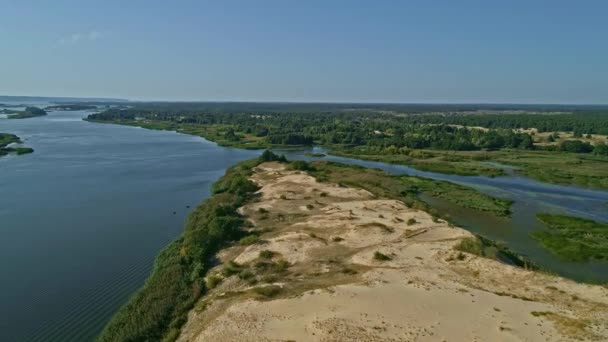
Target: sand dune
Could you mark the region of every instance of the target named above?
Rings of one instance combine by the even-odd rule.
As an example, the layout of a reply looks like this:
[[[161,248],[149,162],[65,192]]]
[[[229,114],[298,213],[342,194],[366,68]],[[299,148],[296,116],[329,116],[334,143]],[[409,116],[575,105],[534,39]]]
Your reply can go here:
[[[266,163],[257,168],[253,178],[261,187],[259,200],[239,209],[254,223],[252,230],[263,232],[261,242],[247,247],[237,246],[223,251],[218,257],[223,261],[233,260],[242,265],[253,264],[266,249],[273,252],[272,260],[289,261],[289,271],[268,284],[241,281],[236,275],[223,275],[224,281],[204,297],[192,312],[179,340],[184,341],[531,341],[608,340],[608,291],[605,287],[580,284],[561,278],[506,265],[496,261],[457,251],[453,248],[462,240],[472,236],[469,232],[432,218],[428,213],[406,207],[401,201],[377,198],[367,191],[318,182],[308,174],[286,170],[284,164]],[[281,287],[279,294],[271,298],[256,296],[250,289],[262,286]],[[210,272],[220,278],[221,266]],[[377,251],[388,260],[377,260]]]

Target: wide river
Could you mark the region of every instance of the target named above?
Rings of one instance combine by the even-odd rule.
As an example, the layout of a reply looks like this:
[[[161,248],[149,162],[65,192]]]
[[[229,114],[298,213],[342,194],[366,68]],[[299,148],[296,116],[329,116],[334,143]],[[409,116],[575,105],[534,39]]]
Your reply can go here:
[[[0,341],[91,341],[111,316],[144,281],[159,250],[180,234],[188,212],[210,194],[211,184],[224,173],[226,168],[240,161],[257,156],[260,152],[219,147],[201,138],[171,132],[81,121],[86,112],[50,112],[48,116],[21,120],[0,119],[0,131],[16,134],[35,150],[34,154],[0,157]],[[418,171],[407,167],[328,156],[324,159],[383,169],[394,174],[414,174],[471,185],[482,191],[515,199],[512,219],[499,219],[472,211],[457,209],[445,202],[428,198],[430,203],[452,217],[455,222],[490,238],[506,242],[509,247],[524,254],[551,271],[579,280],[608,281],[608,263],[574,264],[560,261],[539,247],[527,234],[541,226],[534,217],[537,211],[563,212],[608,222],[608,192],[545,184],[515,176],[494,178],[452,176]],[[307,159],[303,151],[287,152],[288,158]]]

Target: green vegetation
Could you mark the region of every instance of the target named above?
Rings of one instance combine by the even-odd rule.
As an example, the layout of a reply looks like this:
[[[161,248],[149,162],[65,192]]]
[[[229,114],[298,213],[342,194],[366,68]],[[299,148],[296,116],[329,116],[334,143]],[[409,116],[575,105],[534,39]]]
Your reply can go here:
[[[491,162],[518,167],[515,172],[540,181],[557,184],[571,184],[588,187],[608,189],[608,158],[604,155],[570,153],[555,151],[515,150],[483,151],[448,151],[413,150],[403,149],[403,153],[385,154],[371,148],[356,148],[356,149],[332,151],[332,154],[361,159],[408,165],[424,171],[464,175],[475,175],[496,176],[504,174],[503,170],[486,163]]]
[[[375,260],[380,261],[388,261],[393,259],[391,257],[384,254],[378,251],[375,251],[373,257]]]
[[[547,229],[534,232],[530,235],[554,254],[566,260],[574,261],[603,260],[608,260],[608,224],[600,223],[590,220],[562,215],[538,214],[538,219],[546,225]]]
[[[6,114],[7,114],[9,119],[21,119],[34,117],[43,116],[47,115],[46,111],[42,109],[35,107],[27,107],[22,111],[18,111],[5,109],[1,111],[1,113]]]
[[[450,124],[468,126],[474,126],[495,129],[504,129],[535,128],[540,132],[553,132],[558,131],[575,132],[580,135],[585,134],[601,134],[608,135],[608,116],[605,111],[600,113],[594,111],[594,109],[586,110],[579,109],[574,109],[576,113],[522,114],[493,114],[489,115],[485,114],[453,115],[430,115],[417,117],[417,122],[421,123],[436,124]],[[573,109],[562,108],[569,111]]]
[[[256,243],[260,240],[258,235],[249,235],[240,239],[239,242],[240,245],[251,245]]]
[[[20,144],[22,143],[21,139],[17,136],[12,134],[4,133],[0,133],[0,156],[6,155],[10,153],[15,153],[19,155],[31,153],[34,151],[32,148],[26,147],[6,147],[9,145],[14,143],[16,144]]]
[[[152,272],[145,284],[115,315],[99,336],[98,341],[150,341],[173,340],[178,336],[181,325],[186,322],[188,312],[207,287],[215,287],[221,281],[212,277],[205,280],[205,275],[210,266],[210,259],[218,250],[230,242],[237,241],[242,237],[244,221],[236,210],[254,194],[258,187],[248,179],[252,172],[252,168],[264,160],[261,158],[240,163],[228,169],[225,175],[213,185],[213,195],[193,211],[189,217],[182,236],[163,249],[157,258]],[[241,265],[230,263],[224,269],[224,275],[239,274],[244,271]],[[278,159],[279,157],[266,152],[265,158]]]
[[[92,110],[98,108],[94,105],[82,104],[59,104],[57,105],[53,105],[45,107],[45,110],[49,111],[77,111],[88,110]]]
[[[471,208],[475,210],[486,211],[498,216],[506,216],[510,214],[511,201],[490,196],[481,193],[471,188],[453,183],[412,176],[395,176],[378,169],[366,169],[362,167],[324,161],[310,162],[308,168],[313,170],[308,172],[320,181],[327,181],[348,186],[362,188],[380,196],[401,200],[409,206],[427,211],[434,212],[420,199],[420,195],[424,194],[443,199],[461,207]]]
[[[468,176],[482,175],[491,177],[504,175],[503,170],[487,164],[488,156],[486,151],[473,151],[469,152],[453,151],[417,150],[406,148],[385,148],[360,146],[362,147],[333,149],[330,154],[341,156],[395,164],[400,164],[410,166],[423,171]]]
[[[254,288],[254,292],[264,297],[270,298],[275,296],[279,294],[282,290],[280,286],[276,285],[264,285],[266,286],[262,286]]]
[[[510,264],[528,269],[539,269],[536,265],[527,259],[515,253],[505,246],[502,245],[480,236],[475,236],[475,237],[463,239],[455,248],[456,250],[476,255],[483,257],[501,261]],[[457,259],[462,261],[466,259],[465,255],[459,252]]]

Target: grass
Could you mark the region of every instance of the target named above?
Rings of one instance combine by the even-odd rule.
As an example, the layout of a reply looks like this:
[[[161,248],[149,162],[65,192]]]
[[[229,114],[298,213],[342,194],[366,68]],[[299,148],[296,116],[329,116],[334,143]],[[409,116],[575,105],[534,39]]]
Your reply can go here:
[[[419,196],[424,193],[434,197],[442,198],[458,206],[491,213],[498,216],[506,216],[510,214],[511,201],[490,196],[481,193],[472,188],[447,182],[412,176],[396,176],[377,169],[367,169],[362,167],[323,161],[318,161],[311,164],[313,170],[308,173],[321,181],[325,181],[365,189],[379,196],[401,200],[410,208],[425,210],[433,215],[438,216]]]
[[[539,241],[541,245],[559,257],[566,260],[580,262],[592,260],[608,260],[608,224],[600,223],[590,220],[562,215],[541,214],[537,214],[537,218],[546,225],[547,229],[535,231],[531,235],[535,240]]]

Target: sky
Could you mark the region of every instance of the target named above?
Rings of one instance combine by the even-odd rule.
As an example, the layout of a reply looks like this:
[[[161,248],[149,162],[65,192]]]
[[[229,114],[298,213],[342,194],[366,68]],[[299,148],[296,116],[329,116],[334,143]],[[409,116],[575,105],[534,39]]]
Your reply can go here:
[[[287,0],[225,1],[126,1],[0,0],[0,95],[111,97],[144,100],[374,102],[487,103],[545,103],[608,104],[608,1],[514,0],[336,1],[293,1]]]

